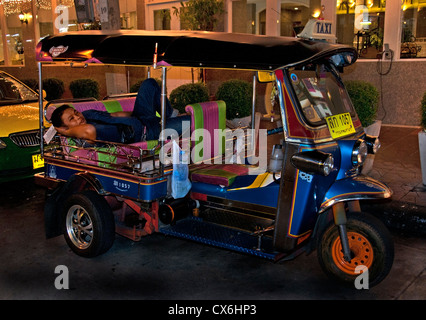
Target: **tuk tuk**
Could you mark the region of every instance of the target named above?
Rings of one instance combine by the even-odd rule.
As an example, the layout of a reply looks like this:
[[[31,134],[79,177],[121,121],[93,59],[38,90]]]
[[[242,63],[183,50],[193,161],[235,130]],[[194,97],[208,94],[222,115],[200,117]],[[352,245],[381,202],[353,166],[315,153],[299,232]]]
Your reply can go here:
[[[53,132],[50,138],[43,129],[52,112],[62,101],[53,101],[47,107],[40,106],[40,124],[41,136],[52,146],[49,152],[44,152],[45,171],[35,177],[38,182],[49,190],[44,212],[47,238],[63,234],[70,248],[79,256],[92,257],[105,253],[113,244],[116,233],[137,241],[153,233],[161,233],[264,258],[276,262],[292,259],[302,253],[317,251],[319,263],[326,274],[344,283],[352,284],[361,273],[368,271],[369,286],[374,286],[386,277],[392,267],[394,251],[390,233],[379,220],[361,210],[360,201],[391,198],[392,192],[385,184],[360,173],[367,154],[377,152],[380,144],[377,137],[366,136],[339,74],[357,59],[356,48],[309,39],[191,31],[128,31],[103,32],[91,31],[49,36],[39,41],[36,52],[41,80],[43,65],[59,61],[83,64],[129,65],[161,69],[161,130],[166,128],[165,106],[167,94],[167,71],[173,68],[196,68],[221,72],[249,73],[252,84],[252,113],[249,125],[230,128],[226,123],[226,101],[214,99],[187,104],[185,111],[192,117],[187,131],[180,136],[162,135],[159,139],[127,144],[96,141],[86,146],[76,139]],[[125,95],[104,100],[86,100],[68,101],[76,110],[131,111],[136,97]],[[280,121],[266,119],[259,112],[259,102],[268,101],[275,105]],[[174,196],[173,186],[183,182],[184,195]],[[173,160],[173,155],[180,155],[180,160]]]

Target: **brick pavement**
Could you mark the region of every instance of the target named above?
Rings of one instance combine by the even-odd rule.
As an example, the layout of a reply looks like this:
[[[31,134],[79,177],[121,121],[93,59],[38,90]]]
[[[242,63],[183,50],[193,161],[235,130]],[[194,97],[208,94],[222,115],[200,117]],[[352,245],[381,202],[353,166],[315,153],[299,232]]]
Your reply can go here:
[[[393,229],[397,229],[405,233],[422,236],[426,236],[426,186],[423,186],[419,153],[418,134],[420,127],[406,127],[400,126],[382,125],[379,137],[382,145],[378,153],[374,157],[372,169],[366,173],[372,177],[387,184],[393,191],[392,201],[376,204],[367,203],[362,207],[367,211],[371,212],[384,221],[387,226]]]
[[[374,158],[373,168],[368,175],[386,183],[394,192],[392,200],[396,201],[405,202],[426,207],[426,186],[423,186],[420,162],[418,139],[418,133],[421,127],[406,127],[386,125],[382,125],[379,138],[382,146],[377,154]]]

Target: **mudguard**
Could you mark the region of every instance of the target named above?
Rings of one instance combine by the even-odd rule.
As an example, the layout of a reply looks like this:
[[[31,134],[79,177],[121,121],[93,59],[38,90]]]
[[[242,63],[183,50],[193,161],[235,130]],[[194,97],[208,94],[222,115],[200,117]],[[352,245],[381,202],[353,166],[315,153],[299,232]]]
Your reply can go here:
[[[370,177],[360,175],[360,176],[349,177],[344,179],[338,180],[330,187],[325,196],[318,213],[322,213],[327,210],[335,204],[340,202],[356,200],[379,199],[391,198],[393,192],[387,185]]]
[[[63,183],[47,197],[44,210],[45,234],[47,239],[62,235],[62,216],[61,214],[62,210],[61,205],[69,195],[84,189],[92,189],[96,191],[100,194],[104,194],[105,192],[99,182],[94,177],[87,173],[79,173],[74,175],[64,183]]]

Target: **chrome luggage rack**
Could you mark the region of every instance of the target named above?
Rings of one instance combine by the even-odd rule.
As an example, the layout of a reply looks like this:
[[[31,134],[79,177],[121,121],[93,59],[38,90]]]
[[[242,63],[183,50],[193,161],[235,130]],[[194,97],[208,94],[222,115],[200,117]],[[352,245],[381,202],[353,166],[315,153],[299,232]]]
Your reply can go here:
[[[66,137],[57,134],[49,144],[49,151],[44,153],[44,158],[59,159],[82,164],[94,167],[114,170],[151,177],[162,172],[158,154],[162,144],[157,144],[154,148],[146,149],[134,144],[125,144],[96,140],[89,143],[88,140]]]

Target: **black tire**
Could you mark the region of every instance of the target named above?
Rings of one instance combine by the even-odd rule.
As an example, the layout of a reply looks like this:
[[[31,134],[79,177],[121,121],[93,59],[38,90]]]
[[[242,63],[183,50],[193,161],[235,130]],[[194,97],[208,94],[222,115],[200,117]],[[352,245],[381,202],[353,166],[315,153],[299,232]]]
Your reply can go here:
[[[112,211],[105,199],[94,191],[90,190],[86,190],[78,193],[73,194],[67,198],[64,204],[63,219],[64,237],[71,250],[80,256],[89,258],[97,256],[104,253],[110,249],[113,244],[115,237],[115,224]]]
[[[354,286],[355,280],[361,273],[355,268],[363,264],[368,267],[368,273],[369,287],[373,287],[379,283],[387,276],[391,269],[394,257],[394,247],[392,238],[390,233],[381,221],[371,215],[364,213],[348,213],[346,226],[352,255],[352,262],[346,262],[343,258],[338,227],[332,222],[325,230],[320,237],[318,248],[318,260],[323,270],[330,278],[346,284],[350,286]]]

